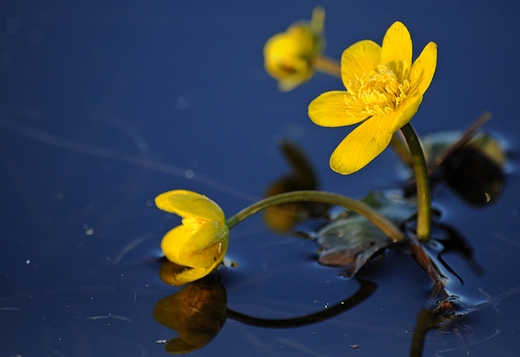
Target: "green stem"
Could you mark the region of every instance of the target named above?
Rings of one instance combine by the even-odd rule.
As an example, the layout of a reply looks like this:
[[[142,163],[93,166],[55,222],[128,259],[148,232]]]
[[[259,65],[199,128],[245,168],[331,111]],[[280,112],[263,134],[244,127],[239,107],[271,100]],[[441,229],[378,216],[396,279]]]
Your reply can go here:
[[[410,123],[406,123],[401,129],[409,148],[413,163],[417,188],[418,213],[417,224],[417,235],[419,239],[425,241],[429,240],[431,231],[431,196],[429,179],[425,157],[420,141],[414,129]]]
[[[226,223],[229,228],[233,227],[250,216],[262,210],[275,205],[297,202],[318,202],[331,204],[341,206],[352,211],[359,213],[368,219],[384,232],[394,243],[401,242],[404,240],[404,235],[391,221],[363,202],[342,195],[320,191],[294,191],[269,197],[258,202],[244,209],[232,217],[228,219]]]

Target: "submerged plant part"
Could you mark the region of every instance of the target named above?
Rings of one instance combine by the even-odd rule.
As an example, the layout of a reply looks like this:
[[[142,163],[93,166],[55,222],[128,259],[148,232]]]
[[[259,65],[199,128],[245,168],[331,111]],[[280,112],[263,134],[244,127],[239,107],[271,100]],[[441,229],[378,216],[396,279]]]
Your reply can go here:
[[[310,119],[319,126],[336,127],[362,123],[339,144],[330,159],[330,165],[333,170],[342,174],[351,174],[363,168],[387,147],[394,133],[400,129],[412,119],[422,101],[425,92],[429,86],[435,72],[437,57],[437,46],[432,41],[425,47],[416,61],[412,63],[412,41],[407,28],[400,22],[395,22],[386,32],[382,47],[370,40],[365,40],[355,43],[343,52],[341,63],[341,74],[343,83],[347,91],[331,91],[322,94],[311,102],[308,109]]]
[[[171,230],[164,236],[160,246],[167,260],[186,268],[177,274],[171,284],[179,285],[199,279],[207,275],[221,264],[227,250],[229,241],[229,232],[222,209],[214,202],[205,196],[191,191],[181,190],[175,190],[160,194],[155,199],[156,206],[161,210],[177,214],[182,217],[182,224]]]
[[[289,91],[309,80],[314,75],[314,61],[321,55],[324,45],[323,25],[325,14],[324,10],[320,7],[316,7],[313,12],[311,21],[300,21],[293,24],[284,32],[275,35],[268,40],[264,47],[264,66],[269,75],[278,80],[278,86],[281,91]]]

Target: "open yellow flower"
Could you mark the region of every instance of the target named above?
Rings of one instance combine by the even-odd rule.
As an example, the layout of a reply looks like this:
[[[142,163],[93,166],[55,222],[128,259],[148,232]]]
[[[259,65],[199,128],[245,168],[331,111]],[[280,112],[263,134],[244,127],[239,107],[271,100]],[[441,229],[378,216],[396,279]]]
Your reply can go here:
[[[310,79],[313,75],[314,71],[313,60],[322,53],[324,41],[323,35],[324,11],[320,6],[314,9],[311,21],[300,21],[291,25],[286,32],[276,34],[267,41],[264,47],[264,66],[269,75],[278,80],[278,86],[281,91],[289,91]]]
[[[205,276],[215,269],[222,261],[228,248],[229,238],[229,230],[226,224],[225,216],[221,208],[214,202],[205,196],[191,191],[181,190],[175,190],[160,194],[155,199],[155,203],[158,208],[165,211],[177,214],[182,217],[182,225],[170,230],[163,238],[161,245],[162,250],[166,258],[172,262],[185,267],[185,269],[175,276],[175,280],[181,284],[199,279]]]
[[[370,40],[359,41],[343,52],[341,64],[342,81],[347,91],[332,91],[324,93],[311,102],[309,106],[309,115],[312,121],[320,126],[336,127],[362,123],[343,140],[331,155],[330,165],[333,170],[342,174],[349,174],[360,170],[384,150],[388,145],[394,133],[409,122],[418,109],[424,94],[431,82],[435,71],[437,58],[437,45],[432,42],[427,44],[418,58],[412,63],[412,41],[407,28],[400,22],[396,22],[387,30],[382,47]]]

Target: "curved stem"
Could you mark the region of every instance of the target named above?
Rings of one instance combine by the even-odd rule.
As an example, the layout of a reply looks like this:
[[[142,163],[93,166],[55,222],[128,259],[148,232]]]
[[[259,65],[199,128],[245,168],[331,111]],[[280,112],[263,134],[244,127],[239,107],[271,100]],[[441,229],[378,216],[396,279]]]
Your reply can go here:
[[[429,179],[425,157],[420,141],[413,127],[410,123],[408,123],[400,129],[401,130],[407,142],[412,158],[413,166],[415,174],[417,189],[418,212],[417,225],[417,235],[419,239],[425,241],[429,240],[431,231],[431,196]]]
[[[388,219],[366,204],[362,202],[342,195],[320,191],[293,191],[266,198],[246,208],[227,220],[226,224],[230,229],[250,216],[262,210],[275,205],[296,202],[316,202],[327,203],[341,206],[364,216],[379,228],[395,243],[403,241],[404,237],[403,233]]]

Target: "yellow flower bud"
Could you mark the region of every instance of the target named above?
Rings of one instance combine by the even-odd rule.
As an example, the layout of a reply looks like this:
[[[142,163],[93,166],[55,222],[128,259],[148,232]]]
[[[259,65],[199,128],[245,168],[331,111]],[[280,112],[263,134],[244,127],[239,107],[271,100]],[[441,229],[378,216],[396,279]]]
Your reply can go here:
[[[314,70],[313,62],[315,58],[321,55],[324,45],[323,28],[324,16],[324,10],[319,7],[314,9],[311,22],[301,21],[294,24],[289,27],[286,32],[276,34],[267,41],[264,47],[264,66],[266,70],[271,76],[279,81],[278,86],[281,91],[288,91],[307,81],[313,76]]]
[[[179,284],[190,282],[202,278],[218,267],[222,261],[228,248],[229,238],[229,230],[226,224],[225,216],[221,208],[214,202],[205,196],[194,192],[183,190],[175,190],[163,193],[155,198],[156,206],[162,210],[177,214],[183,218],[181,225],[169,231],[163,238],[161,245],[162,250],[166,258],[170,261],[186,268],[175,275],[175,281]]]

